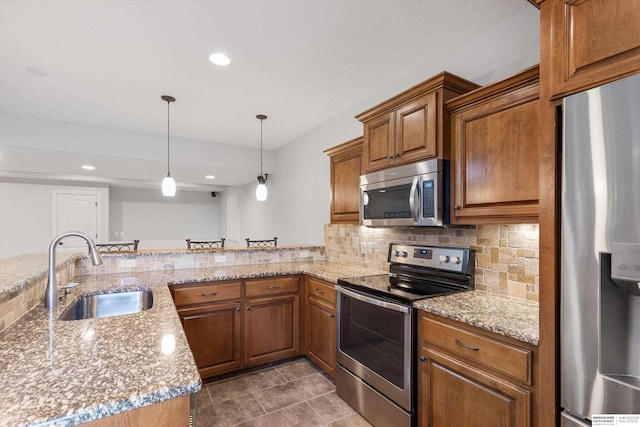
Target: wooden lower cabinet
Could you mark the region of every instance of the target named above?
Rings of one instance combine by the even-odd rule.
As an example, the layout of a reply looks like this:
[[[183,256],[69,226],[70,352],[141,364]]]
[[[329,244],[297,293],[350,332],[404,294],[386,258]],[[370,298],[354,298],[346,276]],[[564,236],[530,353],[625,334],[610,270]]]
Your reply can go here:
[[[281,276],[262,279],[249,279],[244,281],[210,282],[172,286],[171,292],[177,307],[179,316],[201,377],[206,378],[244,368],[299,355],[301,351],[299,325],[300,311],[299,276]]]
[[[244,343],[244,366],[252,366],[274,361],[285,358],[299,355],[299,333],[298,329],[299,309],[299,298],[298,294],[257,299],[251,299],[246,302],[244,321],[245,338]]]
[[[128,427],[151,426],[160,427],[164,426],[169,427],[187,427],[191,426],[190,419],[190,396],[186,395],[167,400],[154,404],[142,407],[103,418],[87,422],[82,426],[89,427]]]
[[[228,303],[209,304],[198,307],[178,310],[181,321],[197,366],[202,377],[207,377],[234,370],[242,367],[242,352],[241,305],[240,300]]]
[[[336,292],[333,284],[315,278],[307,277],[306,288],[305,320],[305,339],[306,345],[305,352],[308,357],[332,377],[335,377],[336,363],[337,331],[336,306]]]
[[[420,426],[443,427],[447,426],[468,427],[522,427],[530,425],[530,392],[506,381],[502,380],[439,352],[422,348],[420,355],[419,403],[421,407],[419,416]]]
[[[418,335],[419,348],[418,375],[418,424],[423,427],[527,427],[535,425],[532,415],[532,403],[535,390],[532,380],[535,347],[525,343],[520,344],[507,338],[503,340],[488,332],[425,312],[419,312]]]

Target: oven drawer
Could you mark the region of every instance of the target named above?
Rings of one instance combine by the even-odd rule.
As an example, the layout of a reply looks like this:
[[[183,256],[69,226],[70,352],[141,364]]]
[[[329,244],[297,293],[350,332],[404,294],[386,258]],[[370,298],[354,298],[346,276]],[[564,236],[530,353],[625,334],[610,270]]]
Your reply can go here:
[[[295,293],[299,291],[299,281],[298,277],[271,277],[273,278],[250,280],[246,280],[246,288],[245,292],[247,297],[263,296],[275,294],[290,293]]]
[[[174,300],[176,306],[222,301],[232,299],[237,299],[241,297],[241,281],[224,283],[216,282],[203,282],[202,286],[198,286],[179,288],[172,288],[172,292]]]
[[[314,278],[308,277],[307,280],[307,295],[314,295],[317,297],[334,305],[336,304],[336,291],[334,285]]]
[[[434,346],[469,360],[527,384],[531,384],[532,358],[532,351],[518,347],[436,320],[423,315],[421,333],[421,345]]]

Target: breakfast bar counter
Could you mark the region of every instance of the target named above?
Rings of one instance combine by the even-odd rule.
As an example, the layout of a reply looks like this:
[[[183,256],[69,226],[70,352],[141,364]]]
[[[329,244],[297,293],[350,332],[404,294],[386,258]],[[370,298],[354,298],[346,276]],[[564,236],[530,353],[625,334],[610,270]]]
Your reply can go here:
[[[0,426],[48,425],[69,426],[97,419],[197,392],[201,387],[201,380],[167,285],[203,281],[210,281],[294,274],[305,274],[335,283],[339,277],[381,273],[375,270],[321,261],[309,262],[290,262],[266,264],[76,276],[73,280],[80,285],[51,312],[38,305],[0,333]],[[139,313],[91,319],[64,321],[59,319],[62,312],[80,296],[101,293],[112,293],[135,290],[152,290],[154,306]]]

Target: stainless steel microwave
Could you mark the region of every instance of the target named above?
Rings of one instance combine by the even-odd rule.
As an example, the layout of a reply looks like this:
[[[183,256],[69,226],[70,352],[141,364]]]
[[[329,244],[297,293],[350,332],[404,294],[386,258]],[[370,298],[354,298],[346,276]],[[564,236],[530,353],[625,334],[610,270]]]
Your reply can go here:
[[[447,225],[449,221],[448,192],[448,161],[437,159],[433,159],[383,170],[360,176],[360,198],[361,204],[360,217],[362,225],[387,227],[392,226],[430,226],[441,227]]]

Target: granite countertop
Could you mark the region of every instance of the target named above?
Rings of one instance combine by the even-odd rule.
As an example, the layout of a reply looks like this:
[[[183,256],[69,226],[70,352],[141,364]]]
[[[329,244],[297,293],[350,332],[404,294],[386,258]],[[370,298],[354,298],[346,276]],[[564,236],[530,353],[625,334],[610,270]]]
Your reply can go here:
[[[538,303],[512,297],[498,295],[477,290],[452,294],[439,297],[420,300],[414,303],[414,307],[445,317],[512,338],[534,345],[539,345],[539,308]]]
[[[48,266],[48,254],[43,253],[37,254],[29,254],[21,255],[5,259],[0,259],[0,300],[17,292],[31,282],[47,276]],[[56,270],[64,267],[71,253],[59,253],[56,257]]]
[[[0,425],[38,425],[52,421],[55,426],[70,426],[198,391],[201,386],[201,381],[167,285],[191,282],[272,276],[287,274],[306,274],[333,282],[342,277],[383,273],[376,270],[317,261],[235,266],[216,268],[174,270],[80,276],[73,279],[80,284],[55,311],[50,312],[41,306],[36,307],[0,334]],[[139,289],[152,289],[154,296],[153,308],[137,314],[73,321],[61,321],[57,319],[65,308],[81,295]]]

